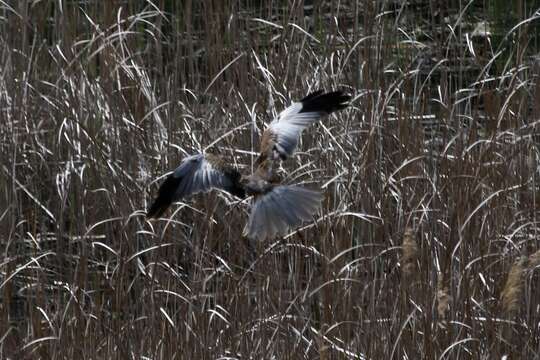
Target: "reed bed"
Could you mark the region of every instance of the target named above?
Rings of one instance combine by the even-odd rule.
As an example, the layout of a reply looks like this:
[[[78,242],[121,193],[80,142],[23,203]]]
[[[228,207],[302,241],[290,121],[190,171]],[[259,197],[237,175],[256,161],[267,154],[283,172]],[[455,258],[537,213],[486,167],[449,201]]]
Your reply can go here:
[[[0,1],[0,250],[0,358],[13,359],[480,359],[540,357],[538,201],[540,92],[538,52],[539,6],[536,2],[380,1],[135,1]],[[145,212],[164,176],[186,155],[207,149],[221,154],[247,171],[251,168],[264,125],[288,104],[317,89],[343,89],[353,95],[350,107],[306,131],[295,159],[284,164],[287,181],[324,189],[325,198],[318,218],[284,238],[254,243],[241,236],[249,205],[218,191],[178,203],[159,221],[147,222]]]

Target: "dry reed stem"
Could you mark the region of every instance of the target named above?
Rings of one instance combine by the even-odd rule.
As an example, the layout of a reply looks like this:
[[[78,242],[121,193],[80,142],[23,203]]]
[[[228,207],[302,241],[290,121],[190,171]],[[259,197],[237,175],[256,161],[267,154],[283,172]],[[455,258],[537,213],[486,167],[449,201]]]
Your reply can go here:
[[[518,311],[521,297],[523,292],[523,280],[524,270],[526,269],[528,258],[524,256],[522,256],[514,262],[514,263],[508,274],[508,276],[500,298],[501,306],[504,312],[510,317]]]

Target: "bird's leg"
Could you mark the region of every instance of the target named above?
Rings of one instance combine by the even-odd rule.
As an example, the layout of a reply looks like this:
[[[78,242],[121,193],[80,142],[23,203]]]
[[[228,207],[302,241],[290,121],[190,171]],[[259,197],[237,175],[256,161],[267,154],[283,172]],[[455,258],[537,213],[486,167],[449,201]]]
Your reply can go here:
[[[272,150],[272,160],[274,161],[278,160],[282,158],[282,156],[278,150],[276,146],[274,146]]]
[[[278,171],[284,173],[286,175],[288,175],[287,171],[286,171],[282,165],[283,165],[283,162],[281,161],[280,160],[279,165]]]
[[[279,158],[271,162],[267,170],[267,175],[268,173],[267,180],[268,182],[274,184],[278,184],[282,182],[283,178],[280,174],[281,173],[286,173],[282,166],[282,162]]]
[[[283,166],[283,161],[280,159],[278,159],[272,162],[270,181],[269,179],[269,181],[273,183],[280,183],[288,174],[288,173]]]
[[[271,159],[272,157],[271,166],[272,164],[271,170],[273,174],[276,174],[278,171],[287,175],[287,171],[283,168],[282,164],[287,158],[287,156],[283,153],[279,151],[278,147],[276,145],[272,148],[272,152]],[[283,177],[278,176],[275,181],[271,179],[271,182],[276,183],[280,182],[281,181]],[[277,162],[277,166],[275,166],[276,164]]]

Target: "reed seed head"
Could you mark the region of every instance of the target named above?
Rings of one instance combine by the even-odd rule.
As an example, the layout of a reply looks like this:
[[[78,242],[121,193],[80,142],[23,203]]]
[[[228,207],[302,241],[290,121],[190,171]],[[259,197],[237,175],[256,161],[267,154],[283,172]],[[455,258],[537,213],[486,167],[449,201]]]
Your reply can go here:
[[[400,261],[403,277],[408,280],[411,280],[415,276],[417,268],[418,248],[417,244],[414,238],[413,228],[407,227],[404,232],[402,246],[402,255]]]
[[[528,262],[528,258],[524,256],[515,261],[509,273],[500,298],[502,308],[505,313],[509,315],[513,315],[518,311],[520,300],[523,290],[523,274]]]

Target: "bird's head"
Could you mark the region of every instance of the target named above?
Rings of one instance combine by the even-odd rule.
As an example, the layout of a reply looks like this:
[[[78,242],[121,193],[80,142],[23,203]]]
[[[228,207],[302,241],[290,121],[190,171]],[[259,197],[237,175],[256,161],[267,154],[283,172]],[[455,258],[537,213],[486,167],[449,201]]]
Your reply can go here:
[[[245,190],[248,195],[258,195],[263,194],[269,191],[273,188],[273,185],[261,177],[257,173],[247,176],[242,176],[240,180],[240,184]]]

